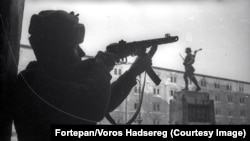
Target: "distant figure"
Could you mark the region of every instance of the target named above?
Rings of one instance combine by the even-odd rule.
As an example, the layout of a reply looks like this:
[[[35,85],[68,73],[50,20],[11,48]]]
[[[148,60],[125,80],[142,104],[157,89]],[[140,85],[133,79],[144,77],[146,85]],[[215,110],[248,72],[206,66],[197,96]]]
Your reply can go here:
[[[84,25],[78,22],[78,16],[71,12],[47,10],[32,16],[29,29],[30,36],[29,40],[35,54],[37,60],[29,63],[26,69],[19,74],[17,80],[12,102],[14,123],[19,141],[48,141],[50,138],[50,126],[53,124],[95,124],[100,121],[110,112],[120,105],[127,96],[134,85],[136,85],[136,77],[152,65],[150,56],[141,56],[137,58],[128,71],[127,71],[111,84],[110,83],[112,77],[110,73],[115,64],[116,58],[112,53],[102,52],[98,52],[94,58],[83,61],[81,59],[85,54],[78,45],[83,41],[85,33]]]
[[[185,88],[182,90],[189,90],[188,87],[188,77],[196,86],[196,90],[197,92],[201,90],[200,86],[199,86],[197,81],[194,75],[194,71],[195,71],[194,67],[191,65],[195,62],[195,58],[197,51],[196,52],[195,50],[193,55],[192,52],[191,48],[187,47],[185,51],[187,55],[186,56],[184,60],[183,66],[184,64],[185,68],[185,72],[184,74]]]

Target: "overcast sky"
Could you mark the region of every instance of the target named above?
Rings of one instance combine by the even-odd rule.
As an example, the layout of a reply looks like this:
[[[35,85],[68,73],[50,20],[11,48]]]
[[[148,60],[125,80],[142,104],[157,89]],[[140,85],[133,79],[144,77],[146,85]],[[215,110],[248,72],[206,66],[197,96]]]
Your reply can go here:
[[[179,36],[178,42],[160,46],[153,59],[154,66],[183,71],[182,60],[179,53],[185,56],[184,52],[186,47],[191,47],[193,50],[201,48],[204,50],[198,52],[194,66],[196,69],[196,73],[237,80],[250,82],[250,15],[250,0],[204,0],[200,3],[195,0],[177,0],[177,2],[172,0],[156,0],[137,0],[137,3],[130,0],[96,0],[96,2],[80,0],[26,0],[24,15],[22,38],[21,44],[29,44],[28,40],[28,28],[31,15],[45,9],[63,9],[67,11],[74,11],[79,14],[80,22],[84,23],[86,28],[86,33],[84,43],[80,45],[88,55],[95,55],[99,49],[103,51],[108,44],[116,42],[122,39],[129,42],[133,41],[164,37],[166,33]]]

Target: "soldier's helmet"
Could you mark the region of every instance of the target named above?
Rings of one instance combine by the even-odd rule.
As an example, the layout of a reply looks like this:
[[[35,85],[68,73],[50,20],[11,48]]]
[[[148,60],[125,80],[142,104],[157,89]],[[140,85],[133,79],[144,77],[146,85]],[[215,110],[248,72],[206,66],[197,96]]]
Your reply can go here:
[[[58,40],[60,39],[61,41],[68,40],[72,41],[73,40],[78,44],[82,42],[84,37],[85,31],[84,26],[85,25],[77,23],[79,22],[78,15],[75,15],[73,12],[69,13],[65,11],[59,10],[45,10],[47,11],[42,11],[38,14],[34,14],[31,18],[29,30],[29,32],[31,36],[35,36],[43,39],[50,40],[56,39]]]
[[[84,25],[79,23],[79,19],[77,14],[76,16],[73,11],[69,13],[65,11],[61,10],[44,10],[46,11],[42,11],[38,14],[34,14],[31,18],[29,29],[30,36],[29,40],[31,45],[38,60],[41,58],[52,58],[59,57],[63,58],[66,53],[67,55],[69,51],[74,51],[75,49],[79,50],[77,51],[83,55],[80,56],[84,56],[84,53],[79,46],[80,43],[84,41],[85,30]]]
[[[193,52],[192,51],[190,47],[189,47],[187,47],[185,51],[187,53]]]

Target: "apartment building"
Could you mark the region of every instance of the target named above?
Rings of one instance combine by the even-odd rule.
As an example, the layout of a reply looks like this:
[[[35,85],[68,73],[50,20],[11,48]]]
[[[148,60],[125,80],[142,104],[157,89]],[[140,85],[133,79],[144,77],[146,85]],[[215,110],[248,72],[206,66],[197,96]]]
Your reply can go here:
[[[215,118],[216,124],[250,124],[250,83],[248,82],[239,81],[230,79],[211,76],[200,74],[196,74],[196,77],[199,83],[202,88],[201,92],[205,92],[209,93],[210,99],[214,100],[215,110]],[[139,120],[135,120],[134,124],[169,124],[169,112],[170,100],[174,98],[175,92],[180,91],[184,88],[185,84],[183,78],[183,71],[161,68],[157,67],[153,67],[156,73],[161,79],[161,83],[157,86],[152,82],[147,75],[143,101],[140,114],[139,115]],[[111,114],[116,121],[121,124],[125,123],[132,117],[136,110],[139,104],[139,93],[142,87],[139,83],[131,90],[130,94],[124,102]],[[111,73],[113,77],[113,81],[116,79],[130,67],[130,64],[123,64],[115,67]],[[197,88],[195,87],[190,80],[189,89],[193,91]],[[139,79],[141,84],[143,83],[144,75],[143,74],[137,78]],[[100,124],[108,124],[105,118]]]

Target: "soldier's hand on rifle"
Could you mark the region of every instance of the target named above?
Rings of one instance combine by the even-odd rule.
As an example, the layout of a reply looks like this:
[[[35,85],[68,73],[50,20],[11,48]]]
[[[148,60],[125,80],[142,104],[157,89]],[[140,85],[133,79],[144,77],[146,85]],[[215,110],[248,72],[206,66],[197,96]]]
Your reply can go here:
[[[110,53],[104,52],[106,53],[99,51],[95,58],[95,62],[100,65],[104,67],[106,70],[110,72],[113,68],[115,64],[116,59],[114,55]]]
[[[132,65],[129,70],[130,73],[135,77],[145,71],[146,69],[151,67],[152,65],[152,63],[151,56],[145,53],[137,57],[135,61]]]

